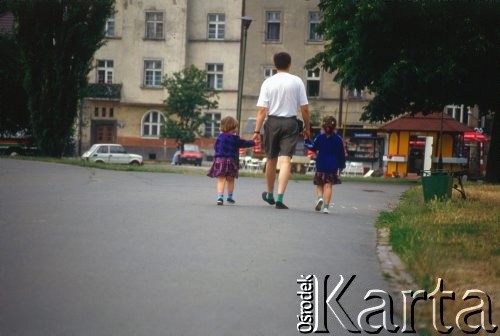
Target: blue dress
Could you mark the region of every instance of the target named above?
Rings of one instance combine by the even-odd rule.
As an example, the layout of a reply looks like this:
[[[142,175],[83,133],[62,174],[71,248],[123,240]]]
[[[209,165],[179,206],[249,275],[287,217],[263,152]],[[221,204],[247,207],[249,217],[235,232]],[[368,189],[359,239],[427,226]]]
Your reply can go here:
[[[323,185],[327,183],[338,184],[340,183],[337,173],[339,169],[345,169],[345,152],[342,138],[336,134],[331,134],[329,135],[322,133],[315,138],[313,142],[306,140],[304,144],[307,149],[317,152],[316,161],[316,172],[313,181],[314,185]]]

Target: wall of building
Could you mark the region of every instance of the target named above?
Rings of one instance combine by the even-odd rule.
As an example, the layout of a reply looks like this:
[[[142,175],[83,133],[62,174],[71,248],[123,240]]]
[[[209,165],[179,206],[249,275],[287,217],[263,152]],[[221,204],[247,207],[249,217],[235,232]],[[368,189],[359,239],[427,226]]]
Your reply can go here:
[[[137,152],[157,152],[158,158],[163,151],[163,141],[158,141],[159,137],[142,137],[141,123],[145,114],[149,111],[164,111],[163,102],[169,93],[161,87],[157,88],[148,88],[144,86],[144,61],[148,59],[161,60],[162,64],[162,75],[168,75],[186,68],[187,28],[187,0],[166,1],[162,0],[144,0],[140,1],[127,0],[116,2],[114,19],[115,35],[107,38],[104,46],[97,51],[94,57],[94,67],[98,60],[113,60],[113,76],[112,83],[121,85],[120,99],[86,99],[83,108],[82,149],[88,148],[95,140],[95,129],[90,129],[98,123],[114,120],[116,124],[114,142],[125,141],[128,149]],[[157,39],[146,39],[146,22],[145,17],[147,11],[163,12],[163,38]],[[89,74],[89,83],[98,83],[97,69],[95,66]],[[108,111],[105,117],[100,112],[96,116],[95,112],[96,108],[100,110],[105,107]],[[113,116],[109,115],[109,108],[113,108]],[[148,149],[158,147],[155,151]]]
[[[190,0],[188,7],[188,18],[187,33],[188,39],[187,46],[186,63],[195,67],[206,70],[207,64],[223,64],[223,85],[222,89],[218,91],[218,108],[207,112],[214,113],[220,113],[222,118],[229,116],[236,116],[238,81],[240,38],[242,5],[242,0],[222,0],[218,1]],[[225,19],[224,24],[224,39],[208,39],[208,14],[224,14]]]
[[[122,85],[119,99],[86,99],[83,105],[82,122],[82,150],[88,148],[95,140],[96,130],[90,128],[101,123],[108,123],[113,127],[114,141],[125,141],[128,147],[138,152],[146,148],[148,153],[157,152],[156,157],[166,156],[165,142],[158,137],[146,137],[142,135],[141,123],[146,113],[153,110],[163,112],[163,102],[169,93],[162,88],[144,88],[144,59],[157,59],[162,61],[162,75],[169,75],[191,65],[204,70],[208,63],[223,64],[223,87],[218,92],[218,108],[207,112],[220,113],[221,118],[230,115],[236,117],[236,111],[240,62],[241,24],[242,14],[253,17],[253,21],[248,31],[242,105],[242,130],[246,125],[247,119],[256,116],[256,104],[261,85],[264,79],[264,67],[273,67],[272,56],[278,51],[288,51],[292,56],[292,73],[307,81],[307,72],[304,68],[305,62],[323,49],[324,41],[308,42],[309,11],[318,11],[319,0],[304,1],[300,0],[249,1],[239,0],[208,1],[204,0],[122,0],[116,2],[114,21],[115,35],[107,38],[105,45],[96,52],[94,66],[100,60],[113,60],[113,83]],[[333,115],[339,119],[340,102],[340,86],[334,82],[332,74],[321,72],[319,97],[310,98],[310,110],[320,116]],[[158,11],[164,14],[164,38],[156,40],[145,39],[145,11]],[[345,122],[350,126],[362,126],[359,116],[368,99],[347,99],[346,93],[342,107],[345,117],[339,123]],[[278,43],[265,41],[266,22],[265,17],[267,10],[278,10],[282,12],[281,27],[281,39]],[[222,40],[208,39],[208,14],[223,13],[225,17],[225,34]],[[93,68],[89,75],[89,83],[97,83],[97,69]],[[204,146],[211,146],[213,138],[208,141],[203,138],[198,141]],[[94,112],[97,107],[99,111],[104,107],[108,111],[105,116]],[[166,146],[176,147],[167,140]],[[113,109],[113,115],[109,114],[109,109]]]
[[[242,121],[256,115],[256,104],[261,85],[264,79],[264,67],[273,67],[273,55],[278,52],[286,51],[292,55],[292,66],[290,72],[300,77],[307,84],[307,70],[303,68],[308,60],[324,49],[324,42],[308,41],[309,12],[319,11],[318,6],[319,0],[303,1],[278,0],[274,1],[257,0],[253,1],[246,1],[246,14],[254,19],[248,31],[245,68],[245,80],[243,94]],[[327,115],[334,115],[338,120],[341,101],[340,96],[341,89],[339,84],[334,82],[332,74],[321,71],[319,97],[310,98],[310,111],[318,113],[322,116]],[[345,111],[348,111],[346,121],[348,125],[364,125],[359,120],[363,107],[367,104],[369,97],[365,99],[351,99],[347,104],[345,93],[342,109],[344,113],[340,124],[344,123]],[[282,15],[281,20],[281,40],[277,42],[266,42],[266,11],[280,11]]]

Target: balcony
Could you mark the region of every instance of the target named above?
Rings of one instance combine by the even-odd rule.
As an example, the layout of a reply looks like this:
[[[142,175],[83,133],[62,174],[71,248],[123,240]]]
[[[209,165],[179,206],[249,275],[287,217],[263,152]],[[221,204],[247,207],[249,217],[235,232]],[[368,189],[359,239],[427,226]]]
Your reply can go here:
[[[92,83],[87,86],[84,90],[83,96],[87,98],[99,99],[106,100],[115,100],[119,101],[121,98],[121,92],[122,84],[116,84],[96,83]]]

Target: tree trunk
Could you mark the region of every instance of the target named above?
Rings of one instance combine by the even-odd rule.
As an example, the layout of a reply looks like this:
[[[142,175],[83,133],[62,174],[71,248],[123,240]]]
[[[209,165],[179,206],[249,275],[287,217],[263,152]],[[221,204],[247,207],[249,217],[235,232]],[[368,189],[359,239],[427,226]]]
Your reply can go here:
[[[488,152],[486,171],[485,181],[489,183],[500,184],[500,108],[497,108],[494,114],[493,125],[491,134],[490,145],[489,154]]]

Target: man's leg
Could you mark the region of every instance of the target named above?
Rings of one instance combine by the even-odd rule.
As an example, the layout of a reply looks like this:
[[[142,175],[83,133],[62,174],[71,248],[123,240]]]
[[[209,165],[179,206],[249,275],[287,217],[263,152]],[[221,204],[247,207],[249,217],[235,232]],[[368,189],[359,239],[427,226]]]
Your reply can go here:
[[[280,169],[278,179],[278,194],[280,195],[284,194],[291,174],[291,157],[287,156],[280,156]]]
[[[291,158],[287,156],[279,156],[280,164],[280,170],[278,178],[278,194],[276,200],[276,209],[289,209],[283,202],[284,193],[291,173]]]
[[[267,158],[266,164],[266,168],[265,173],[266,177],[267,191],[262,193],[262,199],[266,202],[272,205],[276,204],[275,203],[273,192],[274,190],[274,186],[276,175],[277,158]]]
[[[265,175],[266,173],[267,192],[271,193],[272,194],[274,190],[274,186],[276,177],[276,174],[277,158],[267,158],[266,165],[266,170]],[[280,176],[281,174],[281,169],[280,171]]]

